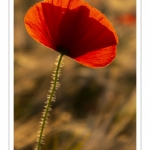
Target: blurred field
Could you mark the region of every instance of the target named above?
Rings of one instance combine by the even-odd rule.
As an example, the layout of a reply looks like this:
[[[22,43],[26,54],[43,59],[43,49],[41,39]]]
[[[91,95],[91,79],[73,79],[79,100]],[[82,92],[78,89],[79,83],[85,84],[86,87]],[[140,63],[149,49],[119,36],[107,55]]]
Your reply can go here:
[[[92,5],[103,12],[112,23],[118,34],[119,38],[119,43],[116,58],[111,65],[103,68],[95,69],[88,68],[81,65],[76,62],[69,57],[65,57],[64,64],[60,81],[61,85],[57,93],[57,98],[55,103],[53,101],[51,115],[49,119],[49,123],[45,130],[46,138],[44,146],[45,150],[136,150],[136,0],[86,0]],[[54,68],[54,63],[58,53],[49,49],[34,41],[27,33],[25,29],[23,21],[26,11],[39,0],[15,0],[14,3],[15,14],[14,23],[14,68],[15,66],[14,75],[14,142],[15,150],[32,150],[35,144],[37,132],[39,128],[39,123],[44,104],[48,92],[51,79],[51,74]]]

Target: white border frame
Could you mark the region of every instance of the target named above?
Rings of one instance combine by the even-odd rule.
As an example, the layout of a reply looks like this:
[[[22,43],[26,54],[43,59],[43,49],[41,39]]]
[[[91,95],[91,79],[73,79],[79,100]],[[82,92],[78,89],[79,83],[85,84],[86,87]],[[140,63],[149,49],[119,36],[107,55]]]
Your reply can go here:
[[[4,1],[0,1],[0,17],[1,21],[0,26],[0,63],[0,86],[0,107],[0,120],[1,118],[0,127],[0,134],[1,132],[0,139],[0,145],[1,149],[8,149],[8,142],[9,132],[8,127],[9,119],[8,119],[9,114],[8,110],[9,102],[8,104],[9,94],[8,89],[9,85],[9,81],[8,76],[9,72],[8,68],[9,64],[8,57],[9,42],[8,37],[8,21],[9,23],[8,14],[8,1],[2,2]]]
[[[140,48],[139,57],[141,57],[141,62],[142,63],[138,62],[140,64],[141,68],[138,73],[139,74],[141,75],[141,79],[142,80],[138,81],[138,85],[141,90],[137,92],[139,92],[141,91],[140,101],[139,99],[138,101],[139,105],[141,105],[137,108],[141,107],[141,112],[140,114],[138,110],[138,117],[140,121],[137,122],[137,125],[141,124],[140,130],[140,134],[138,134],[138,139],[142,140],[141,141],[141,149],[144,150],[149,150],[150,148],[150,141],[149,143],[150,137],[150,37],[149,39],[150,31],[150,16],[149,18],[150,10],[148,1],[144,0],[141,0],[140,4],[141,6],[141,17],[139,21],[139,23],[141,26],[142,27],[138,29],[141,30],[140,34],[138,34],[140,41],[137,41],[138,44],[141,43]],[[140,81],[140,85],[139,83]]]
[[[14,0],[9,0],[9,12],[8,10],[9,14],[9,82],[10,80],[9,84],[9,88],[10,86],[9,91],[9,150],[14,150]]]
[[[13,85],[13,75],[14,71],[13,66],[14,62],[13,55],[13,48],[14,50],[13,43],[13,31],[14,29],[13,18],[14,13],[13,9],[14,5],[14,1],[12,0],[6,0],[4,1],[0,1],[0,17],[1,21],[0,26],[0,99],[0,121],[1,119],[0,126],[0,145],[1,149],[9,150],[13,150],[14,148],[13,136],[14,130],[14,121],[13,117],[14,115],[13,106],[14,101],[13,100]]]
[[[142,47],[141,46],[141,41],[142,43],[141,38],[142,40],[141,35],[141,26],[142,28],[141,21],[141,10],[142,6],[141,6],[142,4],[141,0],[137,0],[136,3],[136,84],[137,82],[136,87],[136,150],[144,150],[146,149],[142,149],[142,143],[141,139],[142,141],[141,134],[142,136],[141,130],[142,132],[141,125],[142,125],[141,120],[142,114],[141,109],[142,111],[141,94],[141,76],[142,78],[141,69],[142,65],[141,60],[142,53],[141,52]]]

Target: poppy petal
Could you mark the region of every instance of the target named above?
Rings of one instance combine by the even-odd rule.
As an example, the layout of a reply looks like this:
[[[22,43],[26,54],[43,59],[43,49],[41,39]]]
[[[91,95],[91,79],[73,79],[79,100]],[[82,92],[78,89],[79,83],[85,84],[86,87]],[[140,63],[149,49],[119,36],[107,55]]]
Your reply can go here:
[[[81,56],[74,58],[75,60],[84,65],[90,67],[94,68],[103,67],[111,63],[114,59],[116,55],[116,46],[110,46],[106,48],[103,48],[100,50],[91,51]]]
[[[43,10],[42,2],[39,2],[30,8],[26,14],[24,19],[25,25],[26,28],[30,36],[38,42],[45,45],[46,46],[50,48],[55,49],[55,44],[54,37],[52,37],[52,33],[50,32],[50,28],[53,28],[52,32],[53,31],[57,31],[58,29],[59,28],[55,28],[54,24],[57,24],[54,22],[51,23],[51,27],[47,26],[46,18],[45,14],[47,14],[47,18],[49,16],[51,17],[54,9],[49,8],[51,6],[49,5],[44,5],[48,7]],[[57,25],[58,23],[59,25],[59,19],[52,20],[54,21],[58,21]],[[51,21],[51,18],[48,19]],[[42,12],[45,11],[45,13]],[[56,33],[53,34],[56,35]],[[48,10],[48,13],[47,11]],[[59,18],[59,15],[58,16]]]
[[[114,29],[112,25],[103,14],[96,9],[85,2],[80,0],[46,0],[43,2],[37,3],[31,8],[30,8],[25,17],[25,23],[28,33],[37,41],[57,51],[65,54],[82,64],[89,67],[102,67],[108,64],[110,64],[115,57],[116,53],[116,45],[118,42],[118,38]]]
[[[66,12],[61,22],[61,24],[59,30],[59,34],[61,41],[59,42],[60,44],[61,45],[67,49],[67,55],[76,60],[80,63],[85,65],[89,67],[102,67],[108,64],[110,64],[115,57],[116,53],[116,44],[118,43],[118,39],[113,27],[109,22],[104,15],[100,14],[98,10],[94,13],[84,6],[81,6],[77,8]]]

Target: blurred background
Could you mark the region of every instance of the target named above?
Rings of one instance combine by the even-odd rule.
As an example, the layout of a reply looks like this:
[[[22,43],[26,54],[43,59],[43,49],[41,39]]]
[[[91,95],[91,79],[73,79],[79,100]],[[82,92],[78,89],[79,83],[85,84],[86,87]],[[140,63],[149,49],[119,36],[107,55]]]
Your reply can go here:
[[[117,51],[117,56],[113,62],[113,63],[104,68],[92,69],[81,65],[69,57],[65,57],[60,82],[61,86],[57,92],[56,101],[52,103],[52,111],[50,112],[49,123],[46,128],[45,133],[45,144],[42,149],[49,150],[128,150],[136,150],[136,0],[87,0],[87,2],[98,9],[107,16],[114,26],[119,38],[119,43]],[[28,9],[37,2],[40,0],[14,0],[14,150],[32,150],[35,144],[39,127],[39,123],[49,88],[51,79],[51,75],[54,69],[55,65],[54,65],[56,58],[59,54],[43,46],[35,41],[28,35],[24,25],[24,17]]]

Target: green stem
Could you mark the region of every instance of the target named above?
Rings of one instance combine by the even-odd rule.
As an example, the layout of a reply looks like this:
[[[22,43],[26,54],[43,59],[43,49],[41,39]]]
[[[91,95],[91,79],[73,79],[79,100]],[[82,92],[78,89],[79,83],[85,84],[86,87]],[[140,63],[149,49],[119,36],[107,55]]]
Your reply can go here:
[[[49,99],[47,101],[46,107],[43,114],[42,119],[40,131],[39,136],[37,141],[37,145],[36,150],[40,150],[42,143],[43,132],[46,124],[46,122],[48,115],[52,99],[53,99],[55,91],[57,87],[56,87],[59,76],[59,70],[61,66],[61,63],[63,55],[62,53],[59,58],[58,63],[56,67],[56,71],[54,73],[54,83],[51,85],[53,85],[50,95]]]

